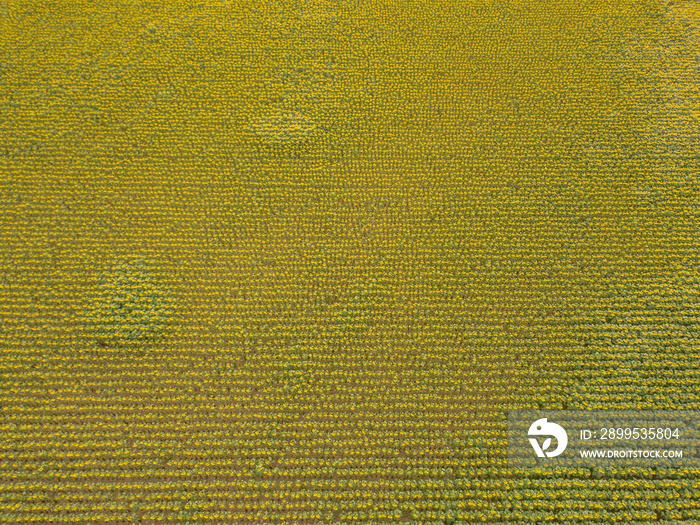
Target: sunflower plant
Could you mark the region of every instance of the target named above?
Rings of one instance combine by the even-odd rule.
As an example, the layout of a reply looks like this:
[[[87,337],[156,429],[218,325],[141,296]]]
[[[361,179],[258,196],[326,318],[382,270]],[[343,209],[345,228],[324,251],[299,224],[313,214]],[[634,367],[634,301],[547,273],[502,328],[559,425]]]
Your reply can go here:
[[[102,276],[91,302],[91,310],[87,320],[96,342],[102,346],[121,346],[152,339],[163,334],[174,319],[175,300],[171,292],[159,279],[153,266],[143,257],[129,257],[118,263]]]

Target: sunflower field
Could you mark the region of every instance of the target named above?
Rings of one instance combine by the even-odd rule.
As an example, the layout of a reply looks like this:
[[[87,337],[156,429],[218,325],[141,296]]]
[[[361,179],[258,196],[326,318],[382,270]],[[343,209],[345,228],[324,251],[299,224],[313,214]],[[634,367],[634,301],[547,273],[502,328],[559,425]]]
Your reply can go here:
[[[0,7],[0,522],[7,523],[465,524],[469,523],[700,524],[700,469],[629,468],[515,469],[507,465],[506,414],[513,410],[700,410],[700,6],[694,0],[373,0],[5,0]]]

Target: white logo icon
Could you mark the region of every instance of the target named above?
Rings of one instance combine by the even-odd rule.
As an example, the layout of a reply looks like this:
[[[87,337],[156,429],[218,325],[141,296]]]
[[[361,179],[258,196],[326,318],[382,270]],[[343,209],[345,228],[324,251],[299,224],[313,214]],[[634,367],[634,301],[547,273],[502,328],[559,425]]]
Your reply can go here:
[[[541,448],[536,438],[528,438],[538,457],[555,457],[561,454],[566,448],[568,444],[568,437],[566,432],[563,427],[555,423],[549,423],[545,417],[534,422],[529,428],[528,435],[533,436],[551,436],[546,439]],[[545,453],[544,451],[548,449],[552,441],[551,437],[556,437],[558,444],[556,449]]]

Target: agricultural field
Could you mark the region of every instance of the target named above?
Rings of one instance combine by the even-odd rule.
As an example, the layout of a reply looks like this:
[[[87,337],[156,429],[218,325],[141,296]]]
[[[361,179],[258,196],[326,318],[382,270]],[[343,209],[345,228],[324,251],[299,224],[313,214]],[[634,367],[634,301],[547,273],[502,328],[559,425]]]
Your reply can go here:
[[[513,469],[506,460],[506,413],[515,409],[594,410],[700,410],[700,242],[698,235],[700,76],[700,9],[695,1],[403,0],[125,0],[7,0],[0,10],[0,523],[174,523],[361,524],[573,523],[700,524],[700,469]]]

